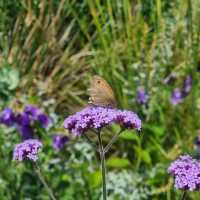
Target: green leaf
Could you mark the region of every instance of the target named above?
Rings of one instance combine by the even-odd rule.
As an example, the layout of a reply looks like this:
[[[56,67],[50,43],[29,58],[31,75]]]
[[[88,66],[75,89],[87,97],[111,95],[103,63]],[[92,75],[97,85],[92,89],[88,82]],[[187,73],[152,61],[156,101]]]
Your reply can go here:
[[[143,161],[148,164],[152,163],[151,162],[151,158],[148,151],[142,149],[142,148],[135,146],[134,147],[134,148],[138,155],[141,159]]]
[[[19,72],[17,70],[13,69],[9,72],[8,77],[9,85],[8,89],[11,90],[15,89],[17,86],[19,82]]]
[[[113,134],[114,133],[118,133],[120,130],[121,129],[119,125],[116,124],[112,124],[111,126]]]
[[[99,171],[95,171],[94,173],[90,174],[89,179],[89,180],[91,187],[95,188],[99,186],[101,184],[102,180],[101,172]]]
[[[107,165],[108,167],[119,168],[125,168],[129,166],[130,164],[129,160],[127,159],[115,157],[111,157],[113,158],[109,158],[107,161]]]
[[[149,124],[147,125],[145,125],[145,129],[149,130],[150,131],[156,135],[161,136],[165,133],[165,128],[162,126]]]
[[[71,181],[71,177],[69,175],[65,174],[63,176],[62,174],[61,180],[64,181]]]
[[[134,140],[138,142],[139,144],[139,137],[136,132],[137,131],[130,130],[126,130],[123,132],[122,133],[119,137],[125,140],[132,140],[133,141]]]
[[[152,163],[151,162],[151,159],[149,154],[150,153],[146,151],[142,151],[141,157],[144,162],[148,164]]]

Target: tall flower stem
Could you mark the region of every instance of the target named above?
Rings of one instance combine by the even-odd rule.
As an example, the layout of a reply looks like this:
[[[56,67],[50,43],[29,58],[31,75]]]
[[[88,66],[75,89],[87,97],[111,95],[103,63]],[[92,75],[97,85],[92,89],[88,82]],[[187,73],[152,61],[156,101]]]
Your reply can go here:
[[[104,153],[108,152],[111,147],[113,144],[114,142],[115,144],[115,142],[118,138],[120,134],[125,130],[123,129],[121,129],[117,134],[116,133],[107,145],[106,145],[104,149]]]
[[[56,199],[52,191],[45,180],[41,172],[39,165],[36,163],[34,163],[34,169],[40,180],[44,186],[49,196],[52,200],[56,200]]]
[[[102,143],[101,134],[99,131],[98,133],[97,136],[98,134],[99,149],[100,156],[101,162],[102,179],[103,195],[103,200],[106,200],[107,198],[106,182],[106,172],[105,157],[105,153],[104,148]]]
[[[184,191],[180,200],[186,200],[186,193],[187,195],[186,191]]]
[[[86,135],[88,134],[83,134],[84,138],[86,138],[86,139],[96,152],[97,150],[98,152],[98,148],[97,145]]]

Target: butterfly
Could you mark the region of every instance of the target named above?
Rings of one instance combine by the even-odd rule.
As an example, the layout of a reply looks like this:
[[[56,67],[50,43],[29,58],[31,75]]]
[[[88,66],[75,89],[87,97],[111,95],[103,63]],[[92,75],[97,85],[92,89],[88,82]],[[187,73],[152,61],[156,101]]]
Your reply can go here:
[[[113,108],[117,106],[117,104],[114,93],[111,87],[107,82],[106,80],[99,76],[95,75],[92,79],[91,84],[89,90],[88,88],[90,96],[89,101],[88,103],[93,105],[105,107],[111,107]]]

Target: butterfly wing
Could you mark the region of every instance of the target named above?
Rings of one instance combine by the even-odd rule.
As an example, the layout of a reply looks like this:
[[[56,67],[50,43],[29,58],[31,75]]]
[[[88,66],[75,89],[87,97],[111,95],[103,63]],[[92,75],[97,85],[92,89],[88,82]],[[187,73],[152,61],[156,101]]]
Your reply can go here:
[[[94,105],[107,107],[116,107],[116,102],[113,90],[112,89],[108,83],[102,77],[98,76],[94,76],[92,80],[91,85],[89,89],[90,97],[89,99],[89,103]]]

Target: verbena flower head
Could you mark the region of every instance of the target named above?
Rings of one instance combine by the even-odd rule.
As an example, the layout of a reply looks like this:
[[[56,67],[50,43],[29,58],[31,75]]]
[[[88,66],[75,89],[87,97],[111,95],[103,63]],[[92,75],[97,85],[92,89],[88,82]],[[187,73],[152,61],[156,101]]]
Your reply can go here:
[[[143,89],[145,88],[139,88],[137,92],[137,102],[140,104],[146,104],[148,102],[148,98],[149,98],[145,90]]]
[[[54,135],[53,140],[53,146],[55,150],[61,150],[68,141],[69,139],[66,135],[56,134],[58,135]]]
[[[177,105],[177,104],[182,102],[184,98],[182,91],[178,88],[177,88],[172,92],[171,99],[170,100],[173,105]]]
[[[7,126],[12,126],[14,124],[15,120],[15,116],[12,110],[13,109],[7,108],[5,108],[0,115],[0,123],[1,123]]]
[[[174,176],[175,180],[175,187],[178,189],[191,190],[189,191],[199,190],[200,188],[200,162],[188,155],[183,155],[185,156],[180,156],[180,158],[175,161],[169,166],[168,171],[170,174]]]
[[[16,145],[13,152],[13,160],[20,161],[27,160],[31,160],[35,162],[38,158],[38,151],[42,148],[42,144],[39,140],[35,139],[28,139],[30,140],[25,140],[25,141],[21,143]]]
[[[85,132],[89,129],[100,129],[108,125],[113,123],[117,123],[121,125],[122,127],[132,129],[140,130],[141,128],[141,121],[137,115],[133,112],[131,111],[121,110],[110,108],[95,106],[89,106],[78,112],[73,115],[72,115],[65,119],[64,124],[64,128],[68,129],[71,132],[76,135],[79,135]]]

